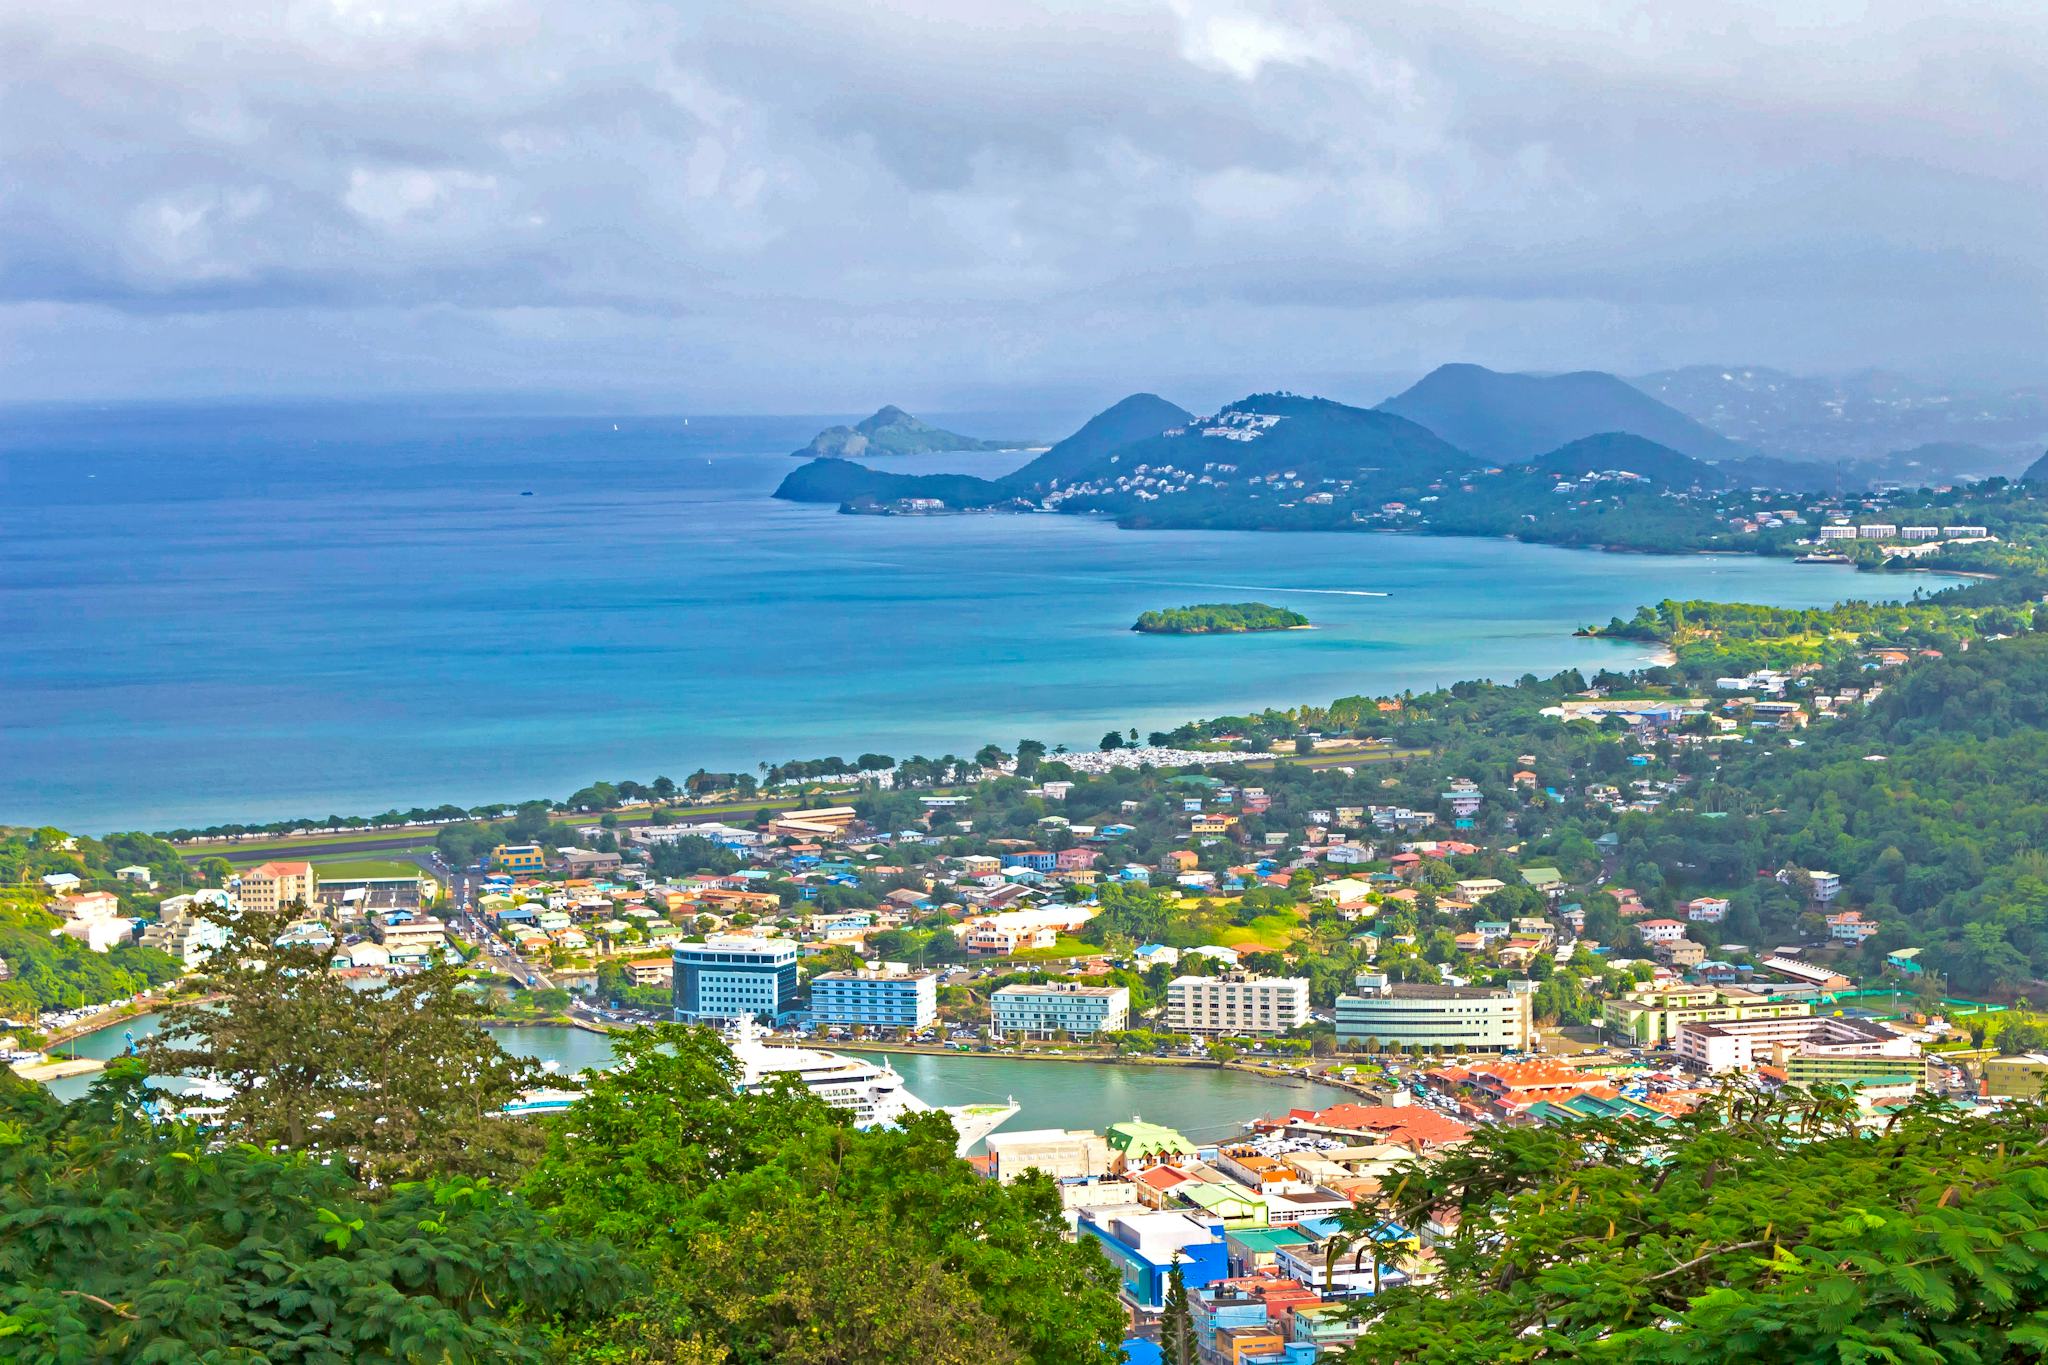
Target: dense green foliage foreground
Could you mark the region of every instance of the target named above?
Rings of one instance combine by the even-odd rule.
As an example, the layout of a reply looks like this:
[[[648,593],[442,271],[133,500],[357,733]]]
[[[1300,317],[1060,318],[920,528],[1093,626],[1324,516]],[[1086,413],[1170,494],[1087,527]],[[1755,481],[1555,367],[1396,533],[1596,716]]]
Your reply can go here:
[[[1391,1211],[1412,1226],[1431,1211],[1456,1210],[1462,1217],[1436,1286],[1394,1290],[1367,1308],[1369,1326],[1346,1360],[1355,1365],[1563,1360],[1638,1362],[1892,1362],[1897,1365],[2036,1360],[2048,1349],[2048,1149],[2040,1109],[1966,1118],[1931,1101],[1891,1118],[1877,1134],[1859,1130],[1847,1101],[1733,1095],[1668,1129],[1635,1122],[1482,1131],[1474,1142],[1395,1189]]]
[[[211,1138],[198,1128],[134,1118],[139,1079],[125,1063],[70,1109],[10,1079],[0,1114],[0,1358],[25,1361],[266,1360],[829,1362],[1056,1362],[1097,1359],[1120,1325],[1106,1265],[1092,1250],[1060,1243],[1057,1197],[1049,1185],[992,1186],[952,1156],[952,1133],[944,1118],[923,1118],[901,1133],[858,1133],[807,1096],[731,1097],[727,1057],[713,1039],[677,1030],[664,1054],[654,1033],[632,1039],[627,1068],[602,1080],[519,1184],[448,1175],[372,1187],[344,1161]]]
[[[347,1158],[139,1118],[140,1069],[123,1063],[69,1109],[22,1083],[0,1078],[0,1358],[16,1361],[814,1362],[824,1364],[1113,1361],[1121,1321],[1108,1268],[1092,1248],[1061,1243],[1057,1197],[1049,1184],[988,1185],[952,1156],[946,1120],[928,1115],[899,1133],[860,1133],[804,1095],[732,1096],[729,1056],[703,1031],[671,1029],[626,1038],[623,1065],[544,1135],[545,1149],[523,1173],[370,1183]],[[1390,1181],[1384,1212],[1412,1226],[1455,1209],[1461,1218],[1436,1284],[1395,1289],[1368,1303],[1351,1365],[1556,1360],[1647,1362],[1941,1362],[2037,1359],[2048,1340],[2048,1114],[2033,1108],[1975,1117],[1927,1104],[1863,1131],[1840,1100],[1733,1095],[1669,1129],[1629,1123],[1482,1131],[1469,1147]]]
[[[899,1131],[861,1131],[807,1093],[734,1094],[733,1060],[713,1033],[673,1026],[621,1036],[620,1061],[567,1116],[543,1121],[492,1116],[531,1074],[473,1023],[483,1004],[440,967],[383,994],[349,990],[306,947],[260,951],[277,924],[250,915],[231,958],[206,984],[227,994],[226,1009],[188,1006],[140,1061],[117,1061],[84,1102],[68,1107],[0,1072],[0,1359],[26,1361],[348,1361],[814,1362],[1060,1362],[1103,1359],[1122,1327],[1109,1267],[1093,1250],[1064,1243],[1058,1197],[1048,1182],[990,1185],[956,1157],[945,1117],[924,1116]],[[140,1118],[145,1071],[212,1075],[233,1092],[200,1126]]]

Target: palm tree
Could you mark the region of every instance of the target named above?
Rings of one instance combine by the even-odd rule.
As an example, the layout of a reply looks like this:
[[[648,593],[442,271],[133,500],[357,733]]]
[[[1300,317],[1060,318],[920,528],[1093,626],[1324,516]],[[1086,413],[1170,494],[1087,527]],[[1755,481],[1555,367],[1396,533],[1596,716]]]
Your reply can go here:
[[[1360,1259],[1370,1251],[1372,1259],[1372,1295],[1377,1298],[1381,1290],[1381,1259],[1378,1253],[1381,1233],[1392,1225],[1387,1215],[1388,1210],[1399,1197],[1407,1182],[1405,1175],[1391,1195],[1377,1194],[1362,1198],[1350,1209],[1338,1215],[1339,1232],[1329,1240],[1324,1270],[1324,1292],[1326,1296],[1334,1292],[1334,1268],[1340,1257],[1350,1253],[1352,1260],[1351,1270],[1354,1274],[1361,1268]]]

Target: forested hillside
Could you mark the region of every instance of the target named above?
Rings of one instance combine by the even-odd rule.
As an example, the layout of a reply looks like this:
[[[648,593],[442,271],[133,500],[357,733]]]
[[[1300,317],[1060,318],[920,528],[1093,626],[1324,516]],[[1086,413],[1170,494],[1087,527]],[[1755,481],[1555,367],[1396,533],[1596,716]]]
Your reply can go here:
[[[1962,990],[2016,990],[2048,972],[2048,720],[2048,636],[2037,633],[1984,645],[1909,669],[1862,711],[1808,732],[1802,747],[1737,754],[1701,798],[1701,808],[1741,811],[1740,820],[1681,813],[1631,818],[1624,823],[1623,865],[1642,857],[1702,881],[1754,882],[1758,871],[1787,865],[1840,872],[1855,903],[1870,907],[1887,925],[1885,946],[1925,945],[1928,963]]]

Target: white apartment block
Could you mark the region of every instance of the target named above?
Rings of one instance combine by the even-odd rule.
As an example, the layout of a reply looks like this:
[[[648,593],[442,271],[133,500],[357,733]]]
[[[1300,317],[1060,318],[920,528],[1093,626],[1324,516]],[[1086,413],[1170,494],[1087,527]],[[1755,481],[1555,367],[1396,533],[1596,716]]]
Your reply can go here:
[[[1309,1023],[1309,981],[1304,978],[1263,978],[1244,973],[1229,973],[1219,977],[1181,976],[1168,983],[1166,1022],[1171,1031],[1194,1034],[1249,1035],[1278,1035]]]
[[[991,998],[991,1032],[995,1037],[1048,1036],[1059,1031],[1077,1037],[1124,1029],[1129,1023],[1129,990],[1124,987],[1100,987],[1061,982],[1015,984],[999,988]]]

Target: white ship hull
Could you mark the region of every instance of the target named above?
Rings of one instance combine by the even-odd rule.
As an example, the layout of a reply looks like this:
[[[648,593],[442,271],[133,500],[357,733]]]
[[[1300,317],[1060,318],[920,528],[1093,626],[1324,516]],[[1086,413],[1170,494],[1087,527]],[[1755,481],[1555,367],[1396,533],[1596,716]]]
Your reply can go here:
[[[741,1090],[757,1091],[782,1077],[791,1077],[827,1104],[852,1112],[859,1127],[895,1126],[907,1115],[932,1111],[932,1107],[913,1093],[891,1065],[800,1047],[772,1046],[763,1041],[751,1021],[743,1021],[729,1044],[741,1071]],[[1001,1104],[969,1104],[941,1108],[956,1128],[956,1154],[960,1156],[1019,1112],[1014,1100]],[[503,1108],[508,1117],[560,1113],[580,1098],[579,1090],[544,1088],[526,1092]]]
[[[866,1059],[793,1046],[772,1046],[763,1041],[751,1020],[742,1020],[735,1036],[728,1041],[742,1071],[742,1089],[754,1090],[777,1076],[794,1076],[805,1088],[832,1106],[853,1111],[858,1126],[893,1126],[908,1114],[927,1112],[934,1108],[912,1093],[899,1074],[885,1061],[878,1065]],[[1019,1112],[1013,1100],[1005,1104],[975,1104],[942,1108],[957,1129],[956,1154],[961,1155]]]

